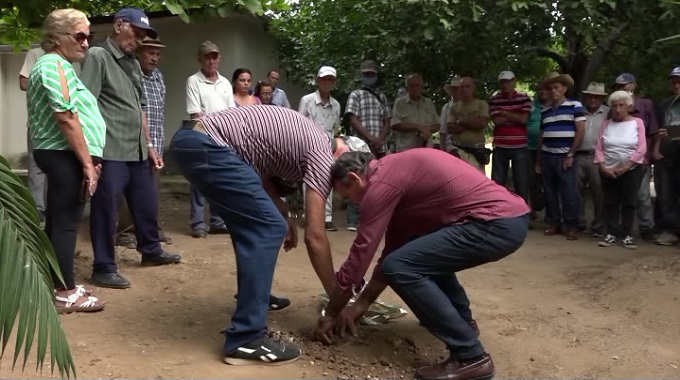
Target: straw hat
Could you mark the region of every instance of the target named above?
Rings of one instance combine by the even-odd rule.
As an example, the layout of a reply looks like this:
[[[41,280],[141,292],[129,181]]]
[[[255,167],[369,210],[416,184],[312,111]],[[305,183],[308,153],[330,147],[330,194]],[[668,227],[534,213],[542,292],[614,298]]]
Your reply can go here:
[[[585,94],[595,95],[602,96],[606,96],[608,95],[605,90],[605,84],[603,83],[595,82],[591,82],[586,89],[582,91]]]
[[[544,78],[543,83],[544,86],[555,82],[560,82],[566,86],[568,87],[572,87],[574,85],[574,81],[572,77],[568,74],[560,74],[556,72],[551,72],[549,75]]]

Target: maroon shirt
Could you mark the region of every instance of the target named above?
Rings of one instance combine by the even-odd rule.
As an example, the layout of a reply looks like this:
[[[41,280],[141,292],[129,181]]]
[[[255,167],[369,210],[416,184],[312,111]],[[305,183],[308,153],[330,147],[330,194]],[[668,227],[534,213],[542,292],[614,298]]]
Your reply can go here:
[[[349,256],[336,275],[339,287],[346,289],[351,286],[359,286],[385,233],[385,245],[379,263],[387,255],[416,237],[428,234],[447,225],[469,221],[473,219],[487,221],[496,219],[517,217],[530,213],[529,208],[522,198],[495,183],[469,164],[443,151],[429,148],[414,148],[370,162],[367,172],[367,185],[359,207],[361,211],[357,235],[350,250]],[[378,264],[372,278],[384,283],[383,275]]]

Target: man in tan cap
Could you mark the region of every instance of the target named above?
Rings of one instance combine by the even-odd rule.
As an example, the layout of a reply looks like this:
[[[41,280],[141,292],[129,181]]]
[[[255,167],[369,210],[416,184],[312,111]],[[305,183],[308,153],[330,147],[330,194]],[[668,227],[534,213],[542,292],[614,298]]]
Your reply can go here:
[[[580,199],[578,191],[576,176],[577,171],[573,161],[575,153],[581,145],[585,129],[585,114],[582,104],[578,101],[566,98],[566,91],[575,84],[570,75],[553,72],[546,77],[542,84],[548,91],[548,105],[541,111],[541,130],[539,135],[536,171],[541,174],[543,182],[548,228],[543,232],[548,236],[563,232],[570,241],[578,239]]]
[[[186,96],[187,112],[193,120],[202,116],[236,106],[233,95],[233,89],[229,80],[219,74],[218,69],[220,58],[219,47],[210,41],[205,41],[199,47],[197,57],[201,69],[187,79],[186,88]],[[192,186],[191,191],[190,224],[193,237],[200,238],[207,237],[208,230],[204,218],[204,199],[198,190]],[[219,216],[211,214],[209,232],[214,233],[228,233],[224,221]]]
[[[146,37],[136,51],[136,56],[142,71],[142,86],[147,102],[143,108],[146,112],[147,124],[154,149],[159,157],[163,157],[164,137],[164,110],[166,89],[163,76],[157,66],[161,57],[161,50],[166,47],[157,39]],[[117,233],[117,245],[132,248],[136,246],[133,220],[124,196],[119,209]],[[158,221],[159,241],[171,244],[171,239],[166,236]],[[156,188],[160,197],[160,175],[158,171],[153,171]]]
[[[594,162],[594,152],[600,126],[607,117],[610,108],[603,104],[607,95],[604,83],[591,82],[583,92],[585,109],[585,131],[583,140],[574,157],[577,170],[577,180],[581,201],[580,227],[582,230],[589,229],[589,233],[594,237],[598,238],[603,236],[603,224],[602,217],[603,195],[599,168]],[[589,226],[586,220],[586,189],[589,189],[590,196],[593,208],[593,219]]]
[[[439,139],[440,149],[448,152],[454,148],[448,138],[448,132],[447,121],[449,108],[456,102],[460,100],[460,85],[461,79],[457,74],[452,78],[450,83],[445,85],[444,90],[450,95],[450,100],[442,107],[440,115],[440,120]]]

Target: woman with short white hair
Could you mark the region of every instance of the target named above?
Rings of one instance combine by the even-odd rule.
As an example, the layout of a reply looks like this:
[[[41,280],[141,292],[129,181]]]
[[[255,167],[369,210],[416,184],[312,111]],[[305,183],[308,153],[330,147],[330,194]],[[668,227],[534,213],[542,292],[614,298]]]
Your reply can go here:
[[[637,248],[632,237],[632,230],[635,219],[636,199],[644,174],[642,167],[647,148],[644,124],[642,120],[630,115],[629,111],[633,104],[633,97],[627,91],[616,91],[609,96],[608,103],[611,110],[610,118],[602,123],[599,129],[594,162],[599,166],[602,179],[602,185],[604,196],[603,215],[606,233],[604,239],[598,243],[604,248],[615,244],[618,238],[622,239],[622,243],[625,248],[632,249]]]
[[[63,312],[103,310],[104,304],[82,286],[76,285],[74,275],[74,261],[77,232],[87,198],[95,192],[99,173],[99,167],[105,142],[106,125],[98,108],[97,99],[80,81],[71,64],[83,60],[89,45],[89,21],[83,12],[73,9],[59,9],[51,12],[44,21],[41,47],[46,53],[38,59],[28,77],[27,90],[27,102],[29,118],[29,134],[34,147],[33,155],[38,166],[47,175],[48,183],[45,232],[49,238],[56,254],[63,281],[54,273],[55,303],[58,311]]]

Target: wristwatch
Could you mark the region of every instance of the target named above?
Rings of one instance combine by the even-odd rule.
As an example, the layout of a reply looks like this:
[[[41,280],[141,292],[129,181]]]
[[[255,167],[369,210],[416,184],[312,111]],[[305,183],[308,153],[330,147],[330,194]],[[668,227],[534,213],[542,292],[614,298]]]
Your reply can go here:
[[[567,156],[568,158],[572,158],[574,157],[574,153],[573,152],[569,152],[568,154],[567,152]]]

